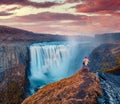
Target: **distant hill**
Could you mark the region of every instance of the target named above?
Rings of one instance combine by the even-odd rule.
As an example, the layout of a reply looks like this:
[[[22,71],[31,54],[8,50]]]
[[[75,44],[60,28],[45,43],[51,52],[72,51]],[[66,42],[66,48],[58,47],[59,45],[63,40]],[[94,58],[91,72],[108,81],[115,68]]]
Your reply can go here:
[[[91,37],[83,36],[69,36],[61,35],[47,34],[39,33],[35,33],[28,31],[15,28],[4,26],[0,26],[0,43],[7,42],[39,42],[48,41],[52,41],[67,40],[68,38],[72,39],[74,38],[76,40],[88,40],[92,39]]]
[[[36,41],[50,41],[54,40],[58,37],[60,38],[57,39],[63,39],[61,35],[61,37],[59,36],[56,36],[48,34],[39,34],[23,30],[9,27],[5,26],[0,26],[0,42],[19,42],[21,41],[24,42],[22,41],[27,42],[31,41],[29,42]]]
[[[109,33],[101,34],[97,34],[95,35],[95,39],[100,42],[106,42],[104,43],[115,42],[120,42],[120,32],[116,33]]]

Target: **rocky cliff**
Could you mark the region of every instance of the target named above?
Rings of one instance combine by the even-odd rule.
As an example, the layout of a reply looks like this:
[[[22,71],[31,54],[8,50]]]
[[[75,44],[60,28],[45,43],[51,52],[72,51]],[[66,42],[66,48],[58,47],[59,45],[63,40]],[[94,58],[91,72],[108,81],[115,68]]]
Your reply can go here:
[[[90,56],[90,64],[89,66],[91,70],[92,71],[97,74],[100,81],[101,86],[102,90],[102,96],[99,100],[99,103],[97,104],[119,104],[120,102],[120,44],[119,42],[115,42],[113,43],[109,43],[103,44],[98,47],[94,49]]]
[[[29,59],[29,52],[28,47],[33,43],[47,41],[57,41],[66,40],[67,37],[65,36],[58,35],[44,34],[40,34],[27,31],[19,29],[9,27],[5,26],[0,26],[0,104],[20,104],[21,102],[24,98],[24,87],[27,81],[26,82],[26,77],[25,73],[30,60]],[[81,37],[77,36],[76,39],[81,39]],[[89,37],[88,38],[89,40]]]
[[[97,104],[97,97],[101,95],[101,89],[99,81],[97,77],[92,73],[88,71],[86,70],[88,69],[83,69],[85,70],[81,70],[78,72],[73,76],[69,78],[64,79],[54,83],[48,85],[37,91],[37,93],[35,95],[31,96],[24,101],[23,102],[22,104]]]
[[[0,104],[20,104],[23,99],[24,93],[24,88],[26,81],[25,74],[25,70],[27,66],[29,58],[28,52],[27,45],[25,46],[21,46],[21,44],[17,45],[9,44],[7,45],[1,45],[0,48]]]
[[[90,55],[90,66],[89,66],[92,70],[93,72],[102,71],[102,70],[107,71],[111,69],[113,69],[117,70],[119,68],[120,62],[120,43],[106,43],[108,44],[103,44],[93,50],[93,51]]]
[[[5,26],[0,26],[0,104],[20,104],[23,99],[24,91],[24,86],[26,82],[25,73],[26,70],[30,60],[29,59],[29,51],[27,47],[28,47],[33,43],[47,41],[61,41],[66,40],[67,37],[66,36],[56,35],[37,33],[35,33],[19,29],[9,27]],[[81,37],[77,36],[76,39],[81,39]],[[89,40],[89,37],[88,38]]]
[[[26,83],[25,72],[26,69],[29,61],[29,51],[27,48],[30,44],[38,42],[49,41],[66,40],[66,36],[55,35],[45,34],[38,34],[31,32],[14,28],[12,28],[4,26],[0,26],[0,104],[20,104],[24,98],[23,99],[24,91],[24,87]],[[94,67],[90,67],[94,70],[98,69],[99,70],[100,67],[99,62],[95,64],[93,60],[93,63],[91,59],[91,66],[96,66]],[[95,55],[94,52],[92,54],[94,54],[93,58],[94,61],[94,55],[96,58],[97,61],[97,56],[95,51]],[[80,41],[81,37],[77,36],[76,39]],[[87,39],[85,38],[87,37],[82,37],[84,41],[84,38]],[[105,50],[106,49],[103,49],[103,53]],[[100,62],[102,62],[101,60]],[[88,38],[89,40],[89,37]],[[98,68],[97,67],[98,65]]]

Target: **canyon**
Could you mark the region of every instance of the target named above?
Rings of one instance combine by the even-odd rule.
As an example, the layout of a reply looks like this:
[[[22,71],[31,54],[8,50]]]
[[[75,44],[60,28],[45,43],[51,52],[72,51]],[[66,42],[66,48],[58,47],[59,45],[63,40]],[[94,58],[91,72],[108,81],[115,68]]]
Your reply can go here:
[[[91,71],[95,73],[98,77],[100,81],[100,83],[102,87],[103,96],[102,97],[97,100],[99,100],[99,104],[103,104],[100,102],[105,102],[106,104],[108,99],[110,101],[107,103],[113,102],[112,104],[114,104],[114,102],[114,101],[119,103],[119,92],[117,95],[116,92],[120,90],[119,89],[119,79],[118,81],[119,73],[117,77],[116,77],[114,73],[118,73],[119,71],[119,45],[120,47],[119,40],[119,33],[117,33],[117,41],[114,37],[116,33],[112,33],[112,36],[110,33],[110,39],[109,37],[109,33],[107,37],[108,39],[109,38],[106,44],[105,38],[106,39],[102,34],[101,38],[100,42],[98,41],[100,37],[93,38],[89,37],[78,36],[74,37],[70,36],[69,38],[66,36],[57,35],[43,34],[38,34],[31,32],[30,32],[23,30],[12,28],[4,26],[0,26],[0,97],[0,103],[3,104],[21,104],[21,102],[25,99],[26,95],[26,86],[30,85],[29,84],[29,81],[27,77],[28,72],[25,70],[29,69],[30,59],[30,51],[29,47],[34,43],[48,42],[61,41],[66,41],[66,40],[74,38],[74,40],[79,41],[94,41],[94,44],[87,45],[83,46],[88,48],[83,48],[81,49],[85,52],[90,46],[92,49],[88,55],[90,54],[90,66]],[[105,84],[105,80],[108,85],[111,86],[111,90],[112,88],[115,92],[112,96],[113,96],[111,100],[110,97],[105,97],[106,95],[108,96],[113,93],[111,91],[110,94],[107,90],[108,87],[109,86]],[[75,74],[79,69],[76,68],[76,71],[72,72],[72,74],[75,78]],[[111,74],[111,75],[102,72],[110,70],[109,73],[113,73],[113,75]],[[91,75],[90,78],[93,76],[94,78],[92,79],[97,78],[91,73],[87,72],[85,75],[88,73]],[[94,80],[94,82],[98,83],[97,87],[98,85],[99,87],[99,81]],[[80,72],[77,73],[81,73],[80,76],[86,77]],[[117,87],[113,87],[113,86],[115,82]],[[68,80],[64,79],[63,83],[65,80],[66,84]],[[97,95],[101,95],[101,93],[99,89],[99,94]],[[114,82],[113,78],[118,79],[116,80]],[[85,54],[83,54],[81,58],[82,59]],[[116,100],[114,100],[114,97],[116,97]],[[112,37],[114,40],[111,41]],[[76,78],[77,76],[79,74],[76,74]],[[101,41],[103,39],[105,41]],[[85,79],[84,77],[84,81],[86,81]],[[59,85],[58,83],[58,87],[60,87]],[[39,91],[37,88],[36,91],[38,90],[39,93]],[[92,81],[91,84],[93,84]],[[48,93],[50,89],[49,88]],[[80,62],[82,61],[81,59]]]

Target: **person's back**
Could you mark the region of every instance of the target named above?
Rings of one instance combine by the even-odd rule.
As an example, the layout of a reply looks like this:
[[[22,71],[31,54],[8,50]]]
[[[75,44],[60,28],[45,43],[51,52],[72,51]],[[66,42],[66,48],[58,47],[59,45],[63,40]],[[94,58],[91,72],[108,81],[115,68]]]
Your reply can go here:
[[[85,70],[85,68],[88,72],[89,70],[89,69],[88,65],[89,61],[88,57],[85,57],[83,60],[83,65],[82,69]]]
[[[89,62],[89,60],[86,56],[83,60],[84,65],[87,66]]]

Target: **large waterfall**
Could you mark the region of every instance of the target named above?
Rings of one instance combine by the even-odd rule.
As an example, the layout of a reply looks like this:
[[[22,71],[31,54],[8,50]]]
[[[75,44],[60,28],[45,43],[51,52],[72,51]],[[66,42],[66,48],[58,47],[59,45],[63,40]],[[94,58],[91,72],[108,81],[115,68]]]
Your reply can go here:
[[[32,44],[30,47],[30,64],[28,78],[29,82],[29,86],[28,88],[30,92],[30,94],[32,94],[38,89],[48,84],[59,80],[63,78],[68,77],[72,75],[78,70],[79,70],[82,64],[83,57],[87,55],[87,57],[92,49],[91,47],[88,47],[89,42],[81,42],[77,43],[73,42],[42,42],[44,43],[40,43]]]

